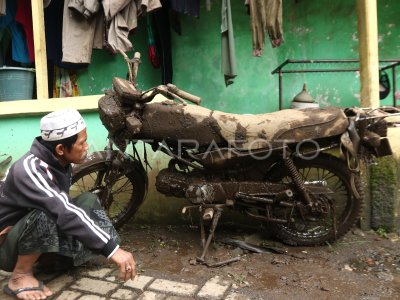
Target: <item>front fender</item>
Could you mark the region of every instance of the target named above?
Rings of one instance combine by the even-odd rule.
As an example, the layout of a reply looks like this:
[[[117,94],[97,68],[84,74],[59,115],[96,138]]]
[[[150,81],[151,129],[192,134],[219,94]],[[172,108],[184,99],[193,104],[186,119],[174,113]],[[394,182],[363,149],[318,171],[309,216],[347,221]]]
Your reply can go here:
[[[129,155],[118,150],[105,150],[101,151],[97,151],[90,153],[84,161],[80,164],[73,164],[72,169],[72,176],[91,166],[96,164],[103,163],[109,164],[111,169],[113,163],[117,163],[124,168],[124,172],[128,173],[133,171],[137,173],[144,179],[146,192],[147,192],[148,188],[148,177],[146,172],[141,162]]]

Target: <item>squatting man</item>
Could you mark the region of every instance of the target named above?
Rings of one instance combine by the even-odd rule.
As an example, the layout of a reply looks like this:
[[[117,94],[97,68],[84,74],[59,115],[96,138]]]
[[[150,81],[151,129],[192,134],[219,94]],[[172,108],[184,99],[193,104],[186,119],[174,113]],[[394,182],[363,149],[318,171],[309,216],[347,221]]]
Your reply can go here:
[[[136,277],[136,267],[132,254],[120,248],[118,235],[95,195],[90,193],[84,193],[73,199],[68,195],[71,181],[71,163],[78,164],[83,162],[88,150],[86,124],[79,112],[74,109],[63,109],[45,115],[40,122],[41,136],[35,138],[29,151],[12,165],[5,179],[0,184],[0,269],[13,273],[3,291],[7,294],[18,299],[43,299],[52,295],[52,291],[34,277],[33,270],[51,259],[53,267],[57,262],[64,266],[69,263],[73,266],[81,265],[101,253],[119,267],[119,279],[126,281]]]

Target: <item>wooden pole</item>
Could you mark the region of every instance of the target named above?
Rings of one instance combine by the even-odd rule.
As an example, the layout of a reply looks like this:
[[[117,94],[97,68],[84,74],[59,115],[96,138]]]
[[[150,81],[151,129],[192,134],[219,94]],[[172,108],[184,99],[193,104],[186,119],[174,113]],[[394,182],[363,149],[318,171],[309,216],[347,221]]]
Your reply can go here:
[[[48,90],[47,60],[46,51],[45,31],[44,22],[44,16],[43,1],[35,0],[31,0],[32,11],[33,29],[34,39],[35,61],[36,77],[37,95],[37,99],[49,99]]]
[[[358,0],[358,22],[359,44],[360,74],[360,80],[361,86],[360,90],[361,102],[361,107],[371,107],[375,108],[380,106],[379,91],[379,65],[378,42],[377,8],[377,4],[376,0]]]

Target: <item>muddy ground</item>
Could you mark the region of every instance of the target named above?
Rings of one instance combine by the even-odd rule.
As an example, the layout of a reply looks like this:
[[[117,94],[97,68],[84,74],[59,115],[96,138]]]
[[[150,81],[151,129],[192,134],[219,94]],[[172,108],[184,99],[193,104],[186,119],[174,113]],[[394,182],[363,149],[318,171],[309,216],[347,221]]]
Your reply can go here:
[[[210,268],[196,263],[196,256],[200,256],[202,249],[200,241],[199,228],[194,226],[127,225],[120,231],[124,247],[134,252],[140,274],[161,278],[200,284],[217,275],[231,282],[238,293],[244,294],[252,299],[400,299],[400,241],[397,235],[378,234],[372,231],[367,232],[355,229],[333,244],[319,247],[291,247],[281,244],[257,228],[236,229],[226,225],[217,229],[216,241],[211,244],[208,261],[214,262],[240,255],[240,260],[225,266]],[[254,245],[263,245],[269,252],[261,253],[250,252],[239,247],[220,243],[225,237],[245,241]]]

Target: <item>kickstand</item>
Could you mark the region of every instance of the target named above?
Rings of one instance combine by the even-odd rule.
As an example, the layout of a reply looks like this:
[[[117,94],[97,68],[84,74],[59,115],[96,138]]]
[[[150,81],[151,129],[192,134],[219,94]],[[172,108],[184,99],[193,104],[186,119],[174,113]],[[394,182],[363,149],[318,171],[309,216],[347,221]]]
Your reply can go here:
[[[215,230],[217,226],[223,210],[221,207],[216,206],[212,209],[216,211],[212,218],[212,223],[209,232],[208,237],[206,242],[205,239],[205,232],[203,218],[203,213],[204,211],[202,207],[200,207],[201,214],[200,215],[201,234],[201,238],[203,249],[202,255],[195,260],[200,263],[205,265],[208,267],[217,267],[221,266],[240,260],[240,257],[237,257],[229,259],[224,261],[213,263],[209,263],[205,261],[205,258],[207,251],[214,236]]]

